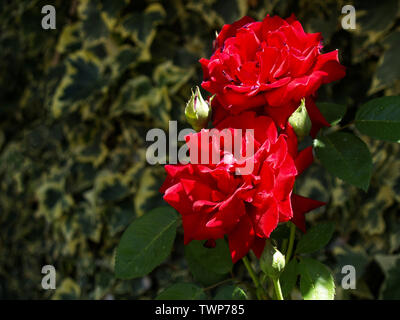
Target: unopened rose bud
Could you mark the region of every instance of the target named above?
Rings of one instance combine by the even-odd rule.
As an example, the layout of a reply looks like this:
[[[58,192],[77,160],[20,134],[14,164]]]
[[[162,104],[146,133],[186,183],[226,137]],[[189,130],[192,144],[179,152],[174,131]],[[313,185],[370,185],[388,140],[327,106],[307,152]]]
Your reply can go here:
[[[303,98],[300,105],[293,113],[289,118],[289,122],[293,128],[297,136],[299,141],[303,140],[303,138],[309,135],[311,128],[312,124],[305,105],[305,99]]]
[[[285,258],[277,248],[272,244],[270,239],[267,239],[265,247],[260,259],[260,267],[263,272],[268,276],[273,279],[278,279],[285,266]]]
[[[188,122],[193,128],[194,130],[199,131],[204,128],[206,128],[211,114],[211,101],[213,97],[211,97],[209,101],[205,101],[201,95],[199,87],[196,87],[195,92],[192,91],[192,95],[186,106],[185,111],[185,115]]]

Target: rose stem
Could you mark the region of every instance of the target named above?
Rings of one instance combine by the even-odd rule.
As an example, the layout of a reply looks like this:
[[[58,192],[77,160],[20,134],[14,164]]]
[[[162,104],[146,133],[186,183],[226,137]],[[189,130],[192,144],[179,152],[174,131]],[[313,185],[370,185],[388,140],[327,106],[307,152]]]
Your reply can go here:
[[[276,296],[277,300],[284,300],[283,297],[280,284],[279,279],[280,278],[275,278],[277,279],[272,279],[272,281],[274,285]]]
[[[289,243],[286,255],[285,263],[286,263],[287,265],[290,260],[293,249],[293,248],[295,237],[296,226],[293,223],[289,222],[288,222],[290,225],[290,232]]]
[[[246,255],[242,259],[243,262],[250,276],[251,277],[256,288],[257,297],[260,301],[264,297],[260,297],[259,292],[260,288],[262,290],[262,294],[266,297],[265,292],[261,285]]]

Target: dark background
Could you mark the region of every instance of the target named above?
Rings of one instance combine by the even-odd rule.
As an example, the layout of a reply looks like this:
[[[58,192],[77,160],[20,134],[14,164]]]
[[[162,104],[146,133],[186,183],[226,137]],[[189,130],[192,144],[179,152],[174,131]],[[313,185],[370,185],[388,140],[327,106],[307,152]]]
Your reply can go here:
[[[183,255],[182,229],[176,240],[172,257],[145,278],[128,281],[116,280],[113,273],[114,252],[122,233],[132,220],[163,203],[158,190],[165,176],[162,166],[150,166],[145,162],[146,132],[152,128],[168,129],[168,120],[179,120],[181,128],[187,127],[184,121],[184,108],[192,87],[201,83],[202,75],[198,58],[210,56],[213,38],[224,23],[231,23],[247,14],[260,21],[267,13],[288,17],[293,12],[308,32],[322,32],[326,51],[339,48],[341,62],[347,67],[347,76],[340,82],[326,86],[319,91],[319,101],[340,103],[349,107],[341,126],[352,120],[357,109],[362,103],[374,97],[400,94],[400,45],[399,0],[363,1],[305,0],[296,1],[223,0],[185,0],[145,1],[99,0],[73,1],[0,1],[0,298],[145,299],[154,298],[162,289],[179,280],[191,281]],[[399,144],[379,142],[360,136],[369,146],[373,155],[374,171],[369,191],[365,193],[331,176],[316,162],[301,179],[297,193],[328,202],[327,206],[308,215],[308,225],[325,220],[336,221],[336,232],[328,247],[315,257],[329,265],[336,275],[337,299],[400,299],[400,169]],[[357,271],[357,290],[342,290],[340,269],[344,264],[353,264]],[[54,265],[57,271],[57,290],[44,291],[41,287],[41,267],[46,264]],[[357,30],[342,30],[341,25],[341,7],[353,3],[357,14]],[[41,8],[47,4],[55,5],[57,15],[56,30],[43,30]],[[239,262],[234,271],[240,278],[245,271]],[[351,125],[345,130],[355,130]]]

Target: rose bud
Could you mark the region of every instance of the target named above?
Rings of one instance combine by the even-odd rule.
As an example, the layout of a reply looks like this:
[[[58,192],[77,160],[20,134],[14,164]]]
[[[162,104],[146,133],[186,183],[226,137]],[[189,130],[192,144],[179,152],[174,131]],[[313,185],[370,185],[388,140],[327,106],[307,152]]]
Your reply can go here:
[[[272,279],[278,279],[285,266],[285,258],[279,250],[272,244],[270,239],[267,239],[263,252],[260,259],[260,267],[263,272]]]
[[[185,111],[185,115],[188,122],[193,128],[194,130],[199,131],[204,128],[206,128],[211,114],[211,101],[213,97],[210,98],[208,102],[204,100],[201,94],[198,86],[197,85],[194,93],[192,89],[192,95],[186,106]]]
[[[293,128],[297,136],[299,141],[303,140],[304,138],[305,137],[309,135],[311,128],[312,124],[305,105],[305,99],[303,98],[300,105],[293,113],[289,118],[289,122]]]

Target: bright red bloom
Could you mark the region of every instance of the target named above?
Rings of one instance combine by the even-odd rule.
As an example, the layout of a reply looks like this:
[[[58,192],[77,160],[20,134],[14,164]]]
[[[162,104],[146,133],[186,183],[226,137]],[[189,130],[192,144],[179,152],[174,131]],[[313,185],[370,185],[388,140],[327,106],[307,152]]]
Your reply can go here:
[[[293,16],[285,20],[277,16],[272,17],[268,15],[262,22],[256,22],[251,18],[245,17],[230,25],[224,25],[214,43],[215,51],[209,60],[205,59],[200,60],[204,75],[203,88],[216,96],[213,102],[214,108],[224,108],[225,112],[235,115],[249,109],[258,108],[264,108],[266,113],[282,128],[286,125],[287,119],[299,105],[303,96],[309,100],[314,95],[321,84],[328,83],[342,78],[345,74],[345,68],[338,62],[338,50],[322,54],[321,33],[308,34],[304,31],[299,21]],[[314,126],[313,133],[324,125],[329,125],[311,100],[306,105]]]
[[[245,159],[254,162],[254,167],[251,173],[244,175],[236,175],[234,171],[242,165],[234,156],[234,152],[230,153],[223,148],[230,141],[224,140],[219,146],[214,140],[205,146],[201,144],[201,137],[207,130],[186,137],[190,153],[196,148],[218,149],[222,160],[213,164],[201,164],[169,165],[165,166],[168,176],[160,190],[164,195],[164,200],[177,210],[182,216],[185,245],[192,240],[207,240],[210,245],[215,239],[222,238],[227,235],[233,262],[243,258],[251,248],[259,256],[263,249],[265,241],[280,222],[291,220],[301,225],[304,221],[305,206],[300,198],[292,198],[292,191],[296,175],[307,167],[312,161],[312,153],[310,148],[297,153],[297,138],[289,125],[284,133],[279,134],[273,120],[266,116],[258,116],[253,112],[247,112],[239,116],[230,117],[220,123],[216,130],[229,129],[254,129],[254,153]],[[243,150],[246,145],[246,136],[243,131],[241,142]],[[297,215],[292,205],[293,199],[301,215]],[[193,144],[193,141],[198,141],[200,145]]]

